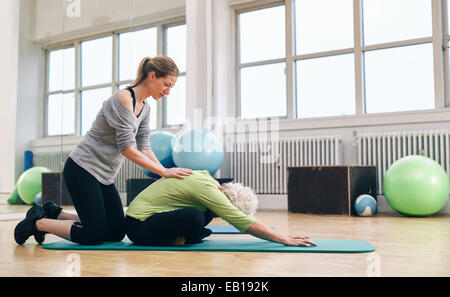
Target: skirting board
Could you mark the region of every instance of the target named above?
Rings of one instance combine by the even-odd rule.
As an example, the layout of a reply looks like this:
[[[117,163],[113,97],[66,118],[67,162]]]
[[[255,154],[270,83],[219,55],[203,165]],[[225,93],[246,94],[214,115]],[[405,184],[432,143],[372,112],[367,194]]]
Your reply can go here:
[[[287,210],[287,195],[277,194],[269,195],[271,194],[266,194],[262,195],[260,194],[256,196],[258,196],[259,202],[258,209],[263,210]],[[378,212],[383,213],[396,213],[396,211],[389,205],[384,196],[381,195],[377,196],[378,204]],[[450,215],[450,199],[443,209],[436,214],[443,215]]]
[[[258,195],[259,201],[258,209],[263,210],[287,210],[287,195],[281,194],[266,194],[262,195]],[[383,213],[395,213],[395,210],[392,209],[387,202],[384,196],[378,196],[378,212]],[[438,214],[450,215],[450,199],[445,206]],[[6,201],[9,195],[3,195],[3,198],[0,194],[0,204],[6,204]],[[121,198],[123,205],[126,205],[126,193],[120,193]]]

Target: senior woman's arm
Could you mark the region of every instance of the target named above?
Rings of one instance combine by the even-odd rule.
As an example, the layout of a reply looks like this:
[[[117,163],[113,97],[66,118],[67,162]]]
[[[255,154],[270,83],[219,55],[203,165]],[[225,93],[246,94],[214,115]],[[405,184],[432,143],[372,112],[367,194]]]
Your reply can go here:
[[[257,219],[246,231],[246,233],[250,234],[261,239],[262,239],[279,243],[289,246],[308,246],[312,245],[317,246],[315,242],[309,240],[309,237],[303,236],[286,236],[277,232],[262,222]]]

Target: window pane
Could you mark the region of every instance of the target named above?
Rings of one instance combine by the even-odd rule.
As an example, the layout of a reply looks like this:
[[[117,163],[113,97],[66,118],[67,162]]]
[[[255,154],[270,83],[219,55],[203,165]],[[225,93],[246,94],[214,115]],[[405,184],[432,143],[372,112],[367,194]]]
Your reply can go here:
[[[60,90],[69,90],[75,88],[75,48],[68,48],[50,52],[49,57],[49,92]]]
[[[81,94],[81,123],[82,135],[85,135],[88,130],[90,129],[93,122],[97,114],[101,108],[104,101],[108,99],[111,95],[111,90],[110,86],[105,88],[95,89],[83,91]]]
[[[280,6],[239,14],[240,59],[241,63],[246,63],[251,62],[285,57],[285,6]]]
[[[434,84],[433,61],[433,53],[432,44],[417,45],[386,49],[365,52],[365,81],[366,103],[366,113],[372,113],[403,111],[429,109],[434,109]]]
[[[186,30],[186,25],[179,26],[169,27],[167,30],[167,55],[174,60],[178,67],[181,72],[186,72]]]
[[[264,65],[262,66],[248,67],[241,69],[241,118],[253,118],[277,116],[286,116],[286,86],[285,63],[278,63],[276,64]]]
[[[354,48],[353,31],[353,0],[313,0],[296,0],[295,5],[296,41],[296,51],[298,55],[319,52],[348,48]]]
[[[450,34],[450,9],[449,4],[450,6],[450,1],[448,0],[447,1],[446,3],[447,7],[446,5],[447,9],[447,34]]]
[[[167,108],[166,115],[166,121],[167,125],[176,125],[185,123],[186,115],[186,76],[179,76],[175,85],[170,91],[170,95],[166,97],[166,104]]]
[[[430,0],[363,0],[363,13],[364,43],[365,45],[390,42],[425,37],[430,37],[432,34],[432,9]]]
[[[119,80],[124,80],[135,79],[140,61],[145,57],[153,57],[157,55],[157,31],[156,27],[146,29],[132,32],[123,33],[119,35]]]
[[[112,78],[112,36],[108,37],[92,40],[81,43],[81,69],[82,77],[81,75],[82,86],[88,86],[98,84],[111,82]]]
[[[48,95],[47,114],[47,125],[47,135],[49,136],[67,134],[75,134],[75,100],[74,93],[69,93],[63,94],[62,93],[58,94]]]
[[[297,75],[297,117],[301,118],[346,115],[350,115],[355,114],[355,87],[354,58],[353,54],[341,55],[311,59],[301,60],[296,63]]]
[[[150,114],[149,125],[151,130],[155,130],[157,127],[157,101],[155,100],[151,97],[149,97],[146,101],[147,104],[150,104]]]

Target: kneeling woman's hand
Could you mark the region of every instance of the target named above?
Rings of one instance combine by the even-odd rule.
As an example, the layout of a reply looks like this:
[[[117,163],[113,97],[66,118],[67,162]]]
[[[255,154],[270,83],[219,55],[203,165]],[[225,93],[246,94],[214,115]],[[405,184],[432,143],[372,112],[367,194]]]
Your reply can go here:
[[[188,176],[192,174],[194,172],[190,169],[174,167],[172,168],[167,168],[162,175],[164,177],[174,177],[182,179],[185,178],[182,176]]]

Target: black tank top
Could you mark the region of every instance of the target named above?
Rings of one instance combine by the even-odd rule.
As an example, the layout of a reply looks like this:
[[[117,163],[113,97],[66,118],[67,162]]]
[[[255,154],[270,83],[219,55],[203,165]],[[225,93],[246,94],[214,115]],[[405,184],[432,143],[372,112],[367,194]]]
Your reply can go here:
[[[134,114],[136,102],[134,90],[130,87],[128,87],[125,89],[129,90],[133,99],[133,112]],[[143,109],[142,109],[138,116],[140,115]],[[144,103],[145,105],[145,102]]]
[[[125,88],[128,90],[129,90],[133,99],[133,112],[135,111],[135,107],[136,103],[135,94],[133,89],[129,87]]]

